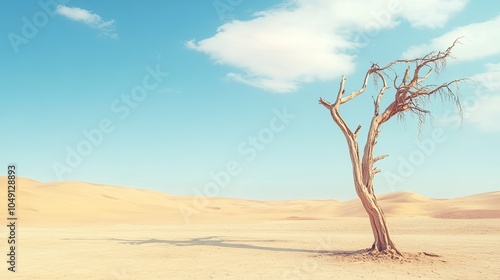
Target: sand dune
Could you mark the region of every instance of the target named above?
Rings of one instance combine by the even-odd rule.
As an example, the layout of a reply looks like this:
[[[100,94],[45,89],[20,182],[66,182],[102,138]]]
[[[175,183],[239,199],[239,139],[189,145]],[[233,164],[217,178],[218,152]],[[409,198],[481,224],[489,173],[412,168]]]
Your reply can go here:
[[[384,259],[367,259],[350,253],[369,246],[374,238],[358,198],[347,201],[327,200],[260,201],[236,199],[176,196],[154,191],[77,182],[43,183],[20,177],[17,190],[18,216],[17,272],[13,274],[4,268],[0,270],[1,279],[218,279],[497,279],[500,272],[498,264],[500,217],[500,191],[452,199],[433,199],[409,192],[397,192],[378,196],[387,215],[394,241],[406,254],[406,260],[401,262]],[[0,191],[0,201],[6,201],[6,191]],[[440,257],[427,257],[422,251],[428,251]],[[5,177],[0,177],[0,185],[5,186]],[[2,236],[7,236],[7,232],[1,231]],[[6,247],[0,253],[7,254]]]
[[[365,217],[365,213],[358,199],[346,201],[326,200],[260,201],[223,198],[213,198],[182,196],[176,196],[154,191],[123,187],[117,187],[78,182],[41,183],[27,178],[19,178],[18,183],[18,215],[25,224],[44,224],[48,223],[63,224],[138,224],[156,224],[252,222],[266,220],[326,220],[338,217]],[[493,192],[452,199],[433,199],[409,192],[397,192],[377,196],[387,217],[411,217],[456,218],[500,218],[500,192]],[[0,184],[5,186],[6,178],[0,176]],[[0,200],[4,200],[7,192],[0,192]]]

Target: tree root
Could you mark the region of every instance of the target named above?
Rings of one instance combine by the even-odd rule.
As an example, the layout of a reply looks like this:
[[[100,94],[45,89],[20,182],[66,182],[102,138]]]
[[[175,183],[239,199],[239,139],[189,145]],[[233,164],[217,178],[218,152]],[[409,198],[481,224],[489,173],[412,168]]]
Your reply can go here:
[[[366,249],[366,253],[368,253],[375,256],[382,255],[387,255],[393,257],[399,258],[403,258],[405,257],[400,251],[395,248],[392,242],[393,241],[389,241],[390,245],[389,247],[383,250],[378,249],[375,243],[372,244],[371,248]]]
[[[330,258],[330,259],[344,262],[361,263],[367,262],[386,263],[397,263],[401,264],[410,263],[425,263],[429,264],[438,263],[446,263],[447,261],[441,256],[427,252],[420,252],[416,253],[406,252],[403,254],[399,254],[394,250],[377,251],[371,248],[349,252],[335,253],[328,253],[320,254],[316,257],[325,258]]]
[[[405,257],[403,254],[396,249],[394,248],[388,248],[384,250],[379,250],[374,246],[370,247],[372,248],[366,249],[364,253],[368,254],[375,257],[388,257],[392,259],[404,259]]]

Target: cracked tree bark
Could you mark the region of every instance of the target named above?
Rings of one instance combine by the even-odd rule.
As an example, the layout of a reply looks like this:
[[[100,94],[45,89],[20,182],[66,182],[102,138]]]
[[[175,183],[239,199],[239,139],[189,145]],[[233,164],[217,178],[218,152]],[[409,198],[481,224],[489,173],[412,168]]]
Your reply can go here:
[[[374,149],[381,125],[397,114],[414,113],[419,117],[420,125],[425,120],[425,116],[430,113],[422,107],[426,98],[434,94],[443,95],[455,102],[461,112],[460,100],[456,93],[459,89],[458,84],[467,79],[459,79],[439,85],[425,85],[424,83],[433,72],[438,72],[445,64],[447,59],[451,57],[451,50],[458,42],[458,38],[449,48],[441,52],[433,52],[423,57],[409,60],[396,60],[383,67],[373,64],[367,72],[361,89],[344,96],[346,76],[342,77],[338,93],[333,104],[320,97],[319,103],[328,109],[333,120],[341,130],[347,142],[352,166],[354,184],[356,192],[369,218],[374,238],[374,242],[368,252],[383,253],[403,256],[396,247],[390,236],[384,212],[378,202],[373,189],[374,175],[381,171],[373,166],[376,162],[388,156],[386,155],[374,157]],[[361,128],[360,124],[353,133],[339,112],[340,105],[352,100],[365,92],[371,76],[379,78],[383,84],[374,100],[374,111],[368,131],[362,157],[360,155],[357,136]],[[398,75],[394,74],[393,82],[395,91],[394,100],[380,113],[381,102],[387,88],[387,71],[399,64],[405,64],[407,68],[401,81],[398,85]],[[420,71],[424,69],[429,69],[425,75],[421,76]],[[414,65],[413,74],[410,66]],[[457,90],[451,89],[454,84]]]

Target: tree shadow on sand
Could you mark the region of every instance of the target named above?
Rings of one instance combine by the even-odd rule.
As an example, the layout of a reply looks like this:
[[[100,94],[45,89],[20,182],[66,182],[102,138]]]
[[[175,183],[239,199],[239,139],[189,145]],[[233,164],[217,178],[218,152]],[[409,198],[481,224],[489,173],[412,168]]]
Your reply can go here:
[[[280,242],[277,240],[241,239],[243,240],[234,239],[218,236],[209,236],[182,240],[150,239],[120,239],[116,238],[102,239],[72,239],[66,238],[62,240],[101,240],[118,242],[122,244],[134,245],[164,244],[181,247],[186,246],[204,246],[226,248],[257,250],[280,252],[289,252],[315,254],[315,257],[326,258],[333,260],[356,262],[375,261],[380,261],[382,260],[408,262],[417,261],[422,261],[426,262],[430,259],[440,259],[441,256],[425,252],[421,252],[416,254],[406,253],[402,256],[373,254],[370,249],[352,250],[320,250],[293,248],[276,247],[256,245],[246,244],[247,243],[271,243]],[[441,259],[442,262],[447,262]]]
[[[116,239],[108,239],[112,241],[117,241],[123,244],[137,245],[154,244],[166,244],[174,246],[206,246],[226,248],[248,249],[255,250],[260,250],[280,252],[314,253],[317,254],[333,254],[346,255],[359,253],[359,251],[343,251],[321,250],[275,247],[246,244],[242,242],[271,243],[279,241],[275,240],[240,240],[230,239],[218,236],[209,236],[207,237],[195,238],[184,240],[174,240],[152,239],[138,240]]]

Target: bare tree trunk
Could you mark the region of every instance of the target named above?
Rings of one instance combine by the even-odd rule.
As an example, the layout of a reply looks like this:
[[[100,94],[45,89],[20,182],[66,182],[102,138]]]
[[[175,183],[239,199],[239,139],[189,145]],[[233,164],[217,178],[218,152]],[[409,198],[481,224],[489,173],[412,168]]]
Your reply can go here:
[[[374,161],[373,157],[365,157],[368,161],[361,164],[359,159],[358,146],[356,139],[351,138],[349,134],[344,134],[348,140],[349,146],[349,151],[353,170],[353,174],[356,192],[361,201],[363,206],[369,217],[374,237],[374,242],[371,248],[371,251],[383,253],[395,254],[402,255],[396,248],[390,237],[385,216],[383,211],[378,202],[373,190],[373,176],[375,173],[372,168]],[[368,141],[367,145],[370,151],[373,147]]]
[[[388,117],[385,113],[381,115],[378,114],[378,102],[376,105],[376,113],[372,120],[368,134],[362,159],[360,158],[357,135],[362,126],[358,126],[355,132],[352,132],[339,113],[339,108],[340,104],[350,99],[355,93],[350,96],[343,98],[345,77],[343,77],[337,100],[334,104],[330,104],[322,99],[319,102],[329,109],[333,120],[339,127],[343,133],[347,141],[353,170],[353,176],[356,192],[361,201],[363,206],[369,217],[374,237],[374,242],[370,251],[378,253],[401,254],[396,248],[390,237],[385,216],[382,209],[378,203],[373,191],[373,181],[374,175],[380,171],[373,168],[373,163],[387,156],[382,156],[375,158],[373,156],[373,151],[379,131],[380,124]],[[386,89],[385,84],[379,95],[380,97]],[[365,80],[366,86],[369,74]],[[358,93],[364,91],[365,86]]]
[[[384,155],[373,159],[374,147],[379,133],[379,129],[382,121],[385,119],[386,115],[378,116],[378,103],[376,103],[376,111],[370,126],[364,151],[361,169],[362,169],[362,176],[364,180],[362,188],[367,190],[358,195],[370,219],[375,241],[371,249],[380,252],[388,252],[401,254],[396,248],[390,237],[384,213],[378,202],[373,190],[373,183],[374,175],[380,171],[372,166],[375,162],[386,157],[388,155]],[[381,89],[382,94],[385,89],[386,85]]]
[[[372,251],[384,253],[396,254],[401,255],[395,246],[390,237],[384,213],[377,201],[376,197],[372,194],[363,193],[359,197],[369,217],[372,229],[374,236],[374,242],[371,248]]]

